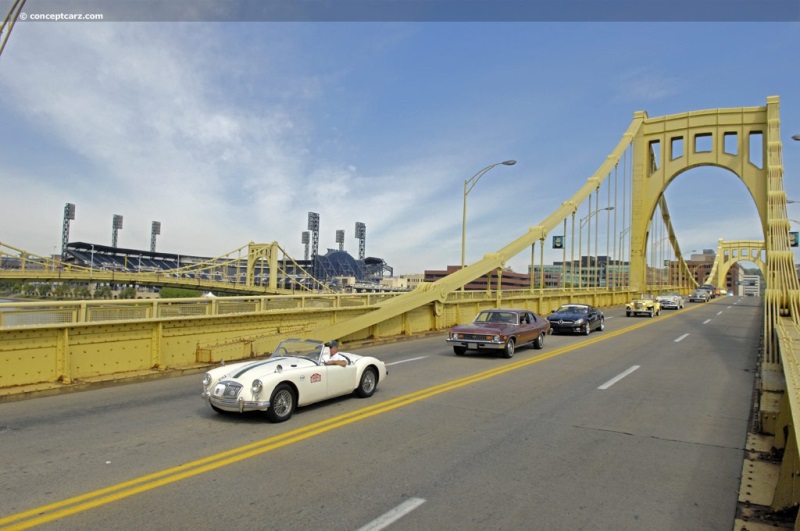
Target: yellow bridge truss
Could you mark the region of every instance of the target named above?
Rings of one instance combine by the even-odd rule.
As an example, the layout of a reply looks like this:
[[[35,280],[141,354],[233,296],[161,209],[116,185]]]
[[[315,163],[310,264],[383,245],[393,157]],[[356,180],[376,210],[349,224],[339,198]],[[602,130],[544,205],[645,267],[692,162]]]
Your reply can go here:
[[[284,295],[307,291],[321,286],[323,292],[333,292],[326,284],[317,280],[305,283],[291,281],[294,276],[293,272],[301,272],[305,277],[313,280],[312,275],[295,261],[275,242],[268,244],[250,243],[223,255],[180,267],[157,271],[121,271],[64,263],[51,257],[43,256],[0,242],[0,258],[7,257],[19,262],[20,267],[0,269],[0,279],[34,282],[81,282],[131,284],[150,286],[168,286],[236,294],[249,294],[260,295],[269,294]],[[230,280],[220,271],[238,270],[234,280]],[[293,288],[278,288],[288,280]],[[287,264],[292,264],[291,272],[285,269]],[[268,281],[264,284],[260,280],[268,277]]]

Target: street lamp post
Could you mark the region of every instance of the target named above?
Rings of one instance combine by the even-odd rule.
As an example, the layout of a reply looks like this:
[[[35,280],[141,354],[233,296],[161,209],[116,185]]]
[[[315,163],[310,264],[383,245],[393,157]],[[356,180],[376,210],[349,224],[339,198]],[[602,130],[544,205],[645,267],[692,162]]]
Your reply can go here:
[[[791,138],[796,141],[800,141],[800,134],[796,134],[791,137]]]
[[[621,262],[624,263],[624,260],[620,260],[625,257],[625,252],[624,239],[627,234],[631,232],[631,227],[627,227],[620,231],[618,241],[619,239],[619,254],[617,255],[615,250],[616,271],[615,280],[615,287],[620,287],[621,283],[620,281],[622,277],[621,268],[622,267]],[[616,240],[615,245],[616,247]]]
[[[609,211],[614,210],[615,206],[611,206],[598,209],[596,209],[580,220],[579,225],[579,289],[583,287],[582,280],[582,230],[584,225],[594,216],[603,211]],[[591,251],[591,233],[589,229],[587,233],[587,259],[589,254]],[[595,259],[595,268],[597,264]]]
[[[484,168],[469,179],[464,181],[463,205],[462,228],[461,262],[461,269],[464,269],[465,265],[465,251],[466,229],[466,220],[467,196],[483,175],[496,166],[501,165],[511,166],[517,163],[515,160],[507,160],[502,162],[492,164]]]

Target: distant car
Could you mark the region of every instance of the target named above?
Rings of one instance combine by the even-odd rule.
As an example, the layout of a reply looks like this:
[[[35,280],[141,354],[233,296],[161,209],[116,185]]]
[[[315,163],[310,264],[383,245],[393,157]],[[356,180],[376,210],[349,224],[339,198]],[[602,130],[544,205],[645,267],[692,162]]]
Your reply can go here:
[[[592,330],[604,331],[604,315],[600,309],[589,305],[581,304],[564,304],[547,316],[547,319],[550,323],[552,333],[564,333],[568,332],[579,333],[589,335]]]
[[[703,303],[707,302],[711,299],[709,292],[703,289],[699,289],[692,292],[689,297],[689,302],[703,302]]]
[[[218,413],[232,412],[263,411],[271,422],[281,422],[289,419],[297,407],[352,393],[363,398],[372,396],[377,386],[387,375],[385,363],[373,357],[339,352],[347,361],[346,366],[326,365],[321,357],[327,347],[321,341],[293,339],[288,339],[281,342],[269,358],[225,365],[208,371],[204,376],[202,398]]]
[[[699,286],[699,289],[706,290],[709,294],[709,298],[712,299],[716,298],[717,292],[717,288],[714,286],[710,284],[704,284]]]
[[[660,315],[661,305],[653,294],[640,294],[630,302],[626,304],[626,316],[629,317],[643,314],[652,317]]]
[[[660,304],[662,309],[673,309],[678,310],[684,308],[684,299],[679,293],[675,292],[670,292],[658,295],[657,299]]]
[[[491,309],[481,311],[470,324],[456,326],[450,329],[446,342],[452,346],[456,355],[463,355],[469,350],[500,352],[503,357],[510,358],[514,355],[516,347],[525,344],[530,344],[536,349],[543,348],[546,335],[550,333],[551,326],[548,320],[532,311],[521,309]]]

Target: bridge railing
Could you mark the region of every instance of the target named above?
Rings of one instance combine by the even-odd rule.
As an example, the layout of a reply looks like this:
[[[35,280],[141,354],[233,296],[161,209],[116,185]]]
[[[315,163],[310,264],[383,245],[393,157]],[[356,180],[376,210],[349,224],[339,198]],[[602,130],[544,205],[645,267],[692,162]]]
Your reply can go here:
[[[280,310],[302,310],[328,308],[369,307],[397,295],[390,293],[363,293],[359,294],[316,294],[289,296],[273,295],[269,296],[212,297],[169,299],[139,299],[19,302],[0,303],[0,329],[27,326],[43,326],[60,324],[91,323],[126,320],[140,320],[181,317],[212,316]]]
[[[0,304],[0,390],[10,395],[14,388],[33,385],[57,386],[91,378],[115,379],[140,371],[155,371],[196,367],[200,364],[245,358],[265,354],[284,338],[311,336],[326,328],[380,311],[398,295],[371,293],[362,294],[238,297],[185,299],[8,303]],[[625,303],[632,294],[622,290],[586,290],[561,289],[490,292],[453,292],[444,299],[409,308],[387,319],[355,332],[334,337],[346,343],[390,338],[445,330],[451,326],[471,321],[481,309],[509,306],[529,309],[545,315],[564,302],[584,302],[604,307]]]
[[[161,299],[81,300],[75,301],[33,301],[0,303],[0,328],[9,328],[81,323],[91,323],[184,317],[217,316],[284,310],[299,310],[370,307],[395,298],[397,293],[371,293],[313,294],[290,296],[286,295]],[[450,300],[462,302],[474,301],[481,304],[489,300],[503,300],[510,304],[522,303],[531,298],[553,301],[551,305],[561,300],[568,302],[578,299],[597,306],[611,306],[626,303],[631,295],[628,289],[619,287],[597,291],[594,287],[568,288],[540,288],[516,290],[491,291],[470,290],[453,292],[448,296]],[[646,291],[656,294],[663,291],[687,291],[679,286],[650,286]],[[554,308],[543,306],[534,309],[546,314]]]

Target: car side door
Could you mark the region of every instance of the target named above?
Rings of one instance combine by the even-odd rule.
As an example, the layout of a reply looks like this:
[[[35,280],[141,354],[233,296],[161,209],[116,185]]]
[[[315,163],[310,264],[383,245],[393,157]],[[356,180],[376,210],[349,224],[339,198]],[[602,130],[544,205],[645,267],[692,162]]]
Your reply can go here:
[[[538,316],[532,312],[527,312],[528,318],[530,325],[530,335],[529,341],[534,341],[539,335],[541,333],[546,330],[548,323],[546,317]]]
[[[348,364],[344,367],[337,365],[324,365],[321,367],[325,373],[327,398],[345,395],[353,391],[356,386],[355,380],[357,369],[355,365],[348,360]]]

